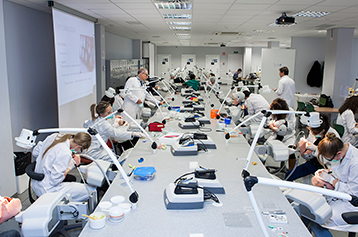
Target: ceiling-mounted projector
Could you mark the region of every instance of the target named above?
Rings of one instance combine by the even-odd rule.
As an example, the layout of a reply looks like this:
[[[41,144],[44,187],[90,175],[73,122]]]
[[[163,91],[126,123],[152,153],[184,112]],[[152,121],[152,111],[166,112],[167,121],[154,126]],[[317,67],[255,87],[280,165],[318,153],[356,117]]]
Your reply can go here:
[[[286,25],[295,24],[295,19],[296,18],[287,16],[285,12],[281,14],[283,15],[281,16],[280,17],[276,19],[275,23],[281,25]]]
[[[223,43],[219,46],[222,47],[226,47],[226,44]]]

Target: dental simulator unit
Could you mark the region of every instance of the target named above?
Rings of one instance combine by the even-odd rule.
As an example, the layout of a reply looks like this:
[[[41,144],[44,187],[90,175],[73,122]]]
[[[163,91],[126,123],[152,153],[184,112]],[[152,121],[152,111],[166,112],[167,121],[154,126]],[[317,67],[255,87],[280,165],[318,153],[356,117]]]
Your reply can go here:
[[[182,134],[180,138],[175,141],[171,144],[171,153],[175,156],[182,156],[197,155],[199,151],[199,150],[216,149],[216,145],[211,138],[206,135],[205,133],[200,133],[197,132],[193,133],[186,133]]]
[[[219,200],[215,194],[225,194],[225,190],[217,179],[215,174],[216,170],[212,169],[206,169],[202,167],[197,167],[195,171],[187,173],[182,175],[178,178],[172,183],[170,183],[164,191],[164,202],[167,209],[201,209],[204,205],[204,201],[209,199],[214,201],[216,203],[220,204]],[[193,177],[185,177],[191,175]]]
[[[279,110],[269,110],[267,111],[262,111],[264,115],[255,136],[247,156],[246,162],[243,168],[242,175],[248,195],[261,229],[265,237],[270,237],[268,230],[264,222],[255,198],[252,192],[252,189],[255,184],[261,184],[273,186],[290,188],[312,192],[347,200],[354,206],[358,207],[358,197],[340,192],[304,184],[297,183],[253,176],[250,176],[248,169],[256,144],[262,129],[268,117],[272,114],[286,114],[290,113],[301,114],[301,123],[314,127],[318,127],[323,122],[320,120],[316,121],[318,118],[306,112]],[[307,195],[307,192],[303,193],[296,190],[293,190],[286,193],[287,198],[293,200],[293,204],[297,210],[306,217],[311,220],[322,224],[326,222],[332,215],[330,208],[323,197],[318,195]],[[226,139],[230,138],[231,131],[225,135]],[[317,199],[321,197],[321,200]],[[325,205],[321,205],[325,203]]]

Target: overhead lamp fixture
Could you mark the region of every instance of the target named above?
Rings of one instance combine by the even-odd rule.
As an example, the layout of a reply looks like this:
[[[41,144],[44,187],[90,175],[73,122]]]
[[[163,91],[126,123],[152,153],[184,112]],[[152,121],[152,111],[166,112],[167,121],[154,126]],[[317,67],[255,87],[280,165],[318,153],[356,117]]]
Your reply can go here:
[[[164,19],[191,19],[191,14],[162,14]]]
[[[292,16],[301,17],[321,17],[331,14],[331,12],[314,11],[301,11],[297,13]]]

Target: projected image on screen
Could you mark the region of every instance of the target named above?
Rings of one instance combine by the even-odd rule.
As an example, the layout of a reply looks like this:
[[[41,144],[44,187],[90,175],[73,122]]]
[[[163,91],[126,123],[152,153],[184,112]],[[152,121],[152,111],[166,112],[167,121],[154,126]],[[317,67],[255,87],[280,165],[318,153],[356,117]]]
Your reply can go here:
[[[94,25],[93,23],[75,16],[73,16],[55,9],[53,9],[53,17],[55,41],[56,61],[58,96],[58,102],[60,106],[93,93],[93,87],[95,84],[95,55],[94,32]]]
[[[94,37],[84,36],[86,35],[80,35],[80,63],[81,61],[80,68],[80,72],[83,73],[89,72],[93,71],[93,70],[95,66],[95,52]]]
[[[90,105],[96,102],[96,84],[95,39],[94,22],[89,21],[54,8],[52,9],[56,63],[57,97],[58,95],[59,127],[82,127],[83,122],[89,117],[89,109]]]

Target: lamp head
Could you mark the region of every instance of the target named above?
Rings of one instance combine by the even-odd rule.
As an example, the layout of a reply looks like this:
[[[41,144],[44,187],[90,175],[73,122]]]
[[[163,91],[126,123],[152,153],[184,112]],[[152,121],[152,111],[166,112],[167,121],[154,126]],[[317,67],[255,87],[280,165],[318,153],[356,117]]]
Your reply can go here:
[[[22,129],[21,133],[19,137],[15,137],[17,147],[18,146],[26,149],[30,149],[35,146],[36,142],[36,140],[37,136],[33,133],[33,131],[26,129]]]

